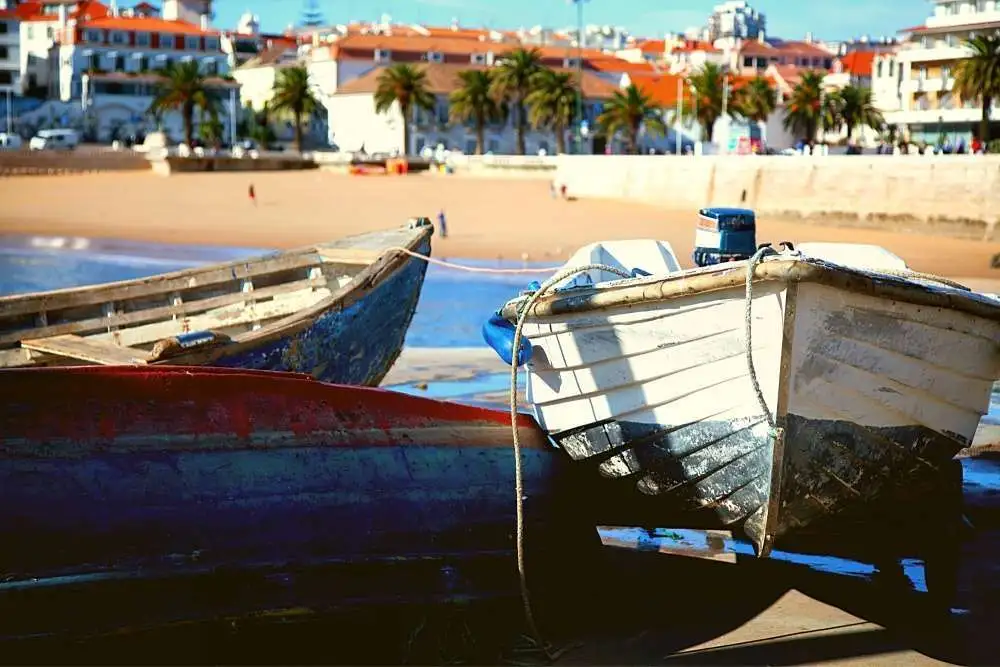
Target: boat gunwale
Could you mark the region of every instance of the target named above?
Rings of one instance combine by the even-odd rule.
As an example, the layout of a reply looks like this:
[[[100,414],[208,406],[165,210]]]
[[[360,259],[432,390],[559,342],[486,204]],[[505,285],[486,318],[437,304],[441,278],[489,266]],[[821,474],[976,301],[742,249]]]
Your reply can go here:
[[[757,265],[754,272],[753,284],[774,282],[787,284],[815,283],[849,291],[918,305],[952,309],[1000,323],[1000,302],[992,302],[974,292],[965,292],[949,287],[936,288],[901,276],[863,271],[810,258],[768,260]],[[578,288],[541,296],[530,309],[530,316],[543,317],[602,310],[641,303],[668,301],[692,295],[743,287],[746,282],[746,261],[732,263],[721,269],[717,265],[710,268],[690,270],[660,278],[631,279],[593,287]],[[528,296],[521,296],[507,302],[501,309],[500,316],[516,322],[521,305]]]

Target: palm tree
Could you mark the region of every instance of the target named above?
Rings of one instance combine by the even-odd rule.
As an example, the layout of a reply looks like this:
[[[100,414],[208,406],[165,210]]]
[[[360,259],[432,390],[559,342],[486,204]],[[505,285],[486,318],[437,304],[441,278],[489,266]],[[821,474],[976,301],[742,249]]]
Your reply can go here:
[[[476,154],[483,155],[485,148],[485,127],[488,123],[501,122],[505,117],[505,108],[491,95],[492,75],[489,70],[468,70],[457,73],[461,86],[450,95],[450,116],[453,122],[473,122],[476,133]]]
[[[608,137],[612,137],[619,132],[623,134],[628,152],[634,154],[638,151],[638,136],[641,128],[645,127],[647,133],[661,135],[666,134],[666,127],[661,116],[661,112],[654,104],[651,97],[642,92],[636,85],[632,83],[624,92],[615,91],[611,99],[605,104],[603,113],[597,118],[598,125]]]
[[[533,127],[537,129],[546,128],[551,129],[555,135],[558,153],[566,153],[566,129],[572,125],[575,116],[578,92],[574,76],[569,73],[557,72],[548,68],[542,68],[532,79],[533,91],[526,97],[525,102],[529,109],[528,117]]]
[[[498,101],[512,104],[515,116],[517,139],[517,152],[523,156],[526,152],[525,136],[527,127],[525,103],[528,96],[532,91],[532,82],[535,76],[542,68],[540,51],[536,48],[527,49],[519,48],[509,54],[494,71],[492,83],[492,93]]]
[[[757,123],[763,138],[765,131],[765,126],[768,119],[775,110],[777,105],[777,93],[766,78],[758,76],[749,81],[746,85],[735,91],[733,105],[735,112],[747,119]]]
[[[157,117],[170,110],[178,110],[182,117],[185,141],[188,146],[193,145],[194,133],[194,114],[197,107],[207,111],[215,108],[215,100],[206,86],[206,78],[201,74],[197,61],[171,63],[165,70],[158,86],[158,91],[149,108],[150,114]]]
[[[875,129],[881,128],[885,124],[884,117],[874,104],[871,89],[848,85],[837,93],[838,107],[838,119],[846,128],[848,141],[852,136],[854,128],[866,126]]]
[[[725,74],[720,66],[714,63],[705,63],[702,68],[688,78],[688,84],[694,89],[695,101],[694,101],[696,120],[703,128],[706,140],[711,142],[715,123],[723,114],[724,108],[730,113],[735,113],[735,109],[731,106],[733,91],[729,88],[729,100],[725,99],[726,93]]]
[[[979,138],[984,144],[990,140],[990,111],[993,101],[1000,98],[1000,32],[991,36],[978,36],[965,42],[966,48],[971,51],[971,56],[961,61],[956,68],[954,90],[964,100],[980,99],[982,103],[982,115],[980,123]]]
[[[410,149],[410,124],[412,120],[412,110],[416,108],[431,110],[435,107],[435,95],[428,90],[428,83],[425,70],[405,63],[400,63],[387,68],[378,75],[377,86],[374,96],[376,112],[381,113],[388,112],[394,103],[398,104],[403,120],[403,155],[409,154]]]
[[[808,71],[803,74],[799,83],[795,85],[787,104],[787,113],[783,123],[785,129],[802,137],[805,142],[811,145],[815,143],[816,137],[820,127],[828,124],[834,109],[831,102],[824,103],[823,82],[825,74],[815,71]]]
[[[270,105],[270,109],[277,112],[292,113],[295,133],[294,138],[295,150],[300,153],[302,149],[302,122],[303,116],[312,117],[321,105],[313,93],[307,68],[302,65],[279,70],[273,88],[273,95]]]

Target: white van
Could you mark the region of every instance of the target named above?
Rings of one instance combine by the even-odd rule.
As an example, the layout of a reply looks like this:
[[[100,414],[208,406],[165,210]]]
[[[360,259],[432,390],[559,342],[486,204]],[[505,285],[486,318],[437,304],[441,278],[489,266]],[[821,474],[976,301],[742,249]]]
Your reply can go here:
[[[75,148],[79,145],[79,135],[76,130],[68,129],[52,129],[50,130],[41,130],[29,141],[29,148],[32,150],[71,150]]]

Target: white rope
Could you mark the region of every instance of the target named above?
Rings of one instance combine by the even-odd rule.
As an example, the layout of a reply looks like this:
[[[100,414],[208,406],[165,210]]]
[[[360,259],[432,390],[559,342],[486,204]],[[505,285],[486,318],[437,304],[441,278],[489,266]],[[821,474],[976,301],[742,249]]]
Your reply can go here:
[[[765,401],[756,373],[752,355],[752,307],[753,289],[752,285],[754,273],[757,266],[767,254],[778,254],[772,247],[764,245],[758,249],[748,262],[745,284],[745,319],[746,357],[749,376],[759,405],[762,410],[772,432],[776,431],[776,423]]]
[[[387,251],[399,251],[410,256],[422,259],[427,262],[450,268],[467,271],[468,272],[494,274],[525,274],[542,273],[556,271],[562,267],[552,266],[534,268],[516,269],[495,269],[483,267],[475,267],[453,263],[423,255],[402,247],[388,247]]]
[[[591,264],[583,266],[570,267],[559,272],[545,281],[524,303],[518,315],[514,334],[511,363],[510,392],[509,408],[510,408],[515,466],[516,520],[516,554],[521,596],[528,628],[534,639],[546,654],[549,655],[534,619],[526,580],[524,558],[523,476],[520,444],[517,423],[518,358],[522,337],[522,330],[531,308],[537,300],[559,282],[570,276],[590,270],[601,270],[631,279],[631,274],[619,268],[601,264]]]

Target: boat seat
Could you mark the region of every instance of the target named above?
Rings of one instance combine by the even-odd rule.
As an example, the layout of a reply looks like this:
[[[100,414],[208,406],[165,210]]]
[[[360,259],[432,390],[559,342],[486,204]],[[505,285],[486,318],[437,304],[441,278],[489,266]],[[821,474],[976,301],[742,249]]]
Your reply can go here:
[[[68,334],[37,339],[27,339],[20,341],[21,347],[31,350],[101,365],[142,365],[149,362],[149,354],[145,351],[115,344],[107,341],[81,337],[73,334]]]

